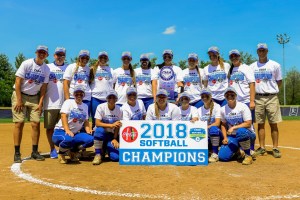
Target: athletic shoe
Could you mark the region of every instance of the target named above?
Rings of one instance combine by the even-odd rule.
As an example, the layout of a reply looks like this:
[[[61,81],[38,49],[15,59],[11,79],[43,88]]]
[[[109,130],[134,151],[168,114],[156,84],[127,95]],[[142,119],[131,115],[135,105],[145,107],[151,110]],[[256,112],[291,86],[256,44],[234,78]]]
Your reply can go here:
[[[262,156],[266,155],[266,150],[264,148],[260,147],[255,151],[255,156],[259,156],[258,155]]]
[[[236,153],[236,157],[237,161],[242,162],[244,160],[245,156],[245,152],[243,150],[239,149]]]
[[[58,155],[56,149],[55,148],[51,150],[50,153],[50,158],[54,159],[58,158]]]
[[[281,151],[280,153],[279,149],[275,148],[273,148],[273,156],[276,158],[281,158]]]
[[[58,154],[58,162],[61,164],[66,164],[67,162],[67,161],[64,154]]]
[[[212,153],[210,157],[209,158],[209,163],[214,163],[218,161],[219,159],[217,154],[216,153]]]
[[[246,155],[246,156],[243,161],[242,164],[244,165],[248,165],[252,164],[253,161],[252,156]]]
[[[44,161],[45,159],[42,155],[38,154],[40,153],[36,151],[37,152],[32,152],[31,157],[31,159],[34,159],[38,161]]]
[[[74,162],[79,162],[78,153],[77,152],[73,152],[69,151],[68,155],[69,155],[71,161]]]
[[[102,161],[101,155],[97,155],[99,154],[95,155],[94,160],[92,162],[93,165],[99,165],[103,162]]]
[[[255,151],[251,150],[250,149],[250,154],[252,157],[253,161],[257,160],[256,159]]]
[[[22,163],[21,154],[19,153],[15,153],[14,156],[14,163]]]

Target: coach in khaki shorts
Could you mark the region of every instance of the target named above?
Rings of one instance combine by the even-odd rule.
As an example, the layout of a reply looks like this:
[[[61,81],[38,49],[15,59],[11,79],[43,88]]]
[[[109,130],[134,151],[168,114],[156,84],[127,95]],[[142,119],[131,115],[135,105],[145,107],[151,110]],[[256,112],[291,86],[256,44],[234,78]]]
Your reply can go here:
[[[50,68],[49,82],[47,86],[47,91],[45,95],[44,102],[44,127],[46,130],[48,141],[50,148],[50,158],[57,158],[58,155],[53,142],[52,143],[52,138],[54,130],[55,125],[56,125],[60,118],[60,110],[64,101],[63,84],[63,75],[67,66],[68,65],[64,63],[66,54],[66,49],[62,47],[56,47],[54,54],[54,62],[49,64],[48,63],[49,70]]]
[[[258,134],[260,146],[256,151],[255,155],[262,155],[266,154],[265,145],[265,120],[267,116],[270,125],[273,144],[273,155],[276,159],[281,157],[281,153],[278,148],[278,144],[279,134],[277,123],[282,122],[279,100],[277,95],[279,92],[279,88],[282,83],[282,79],[281,70],[280,64],[274,61],[267,58],[268,50],[267,44],[263,43],[257,44],[257,53],[260,60],[250,65],[253,69],[255,74],[256,84],[256,93],[255,102],[256,106],[255,111],[256,122],[258,123]]]
[[[22,162],[21,157],[20,151],[20,147],[23,131],[24,124],[26,116],[28,117],[31,123],[32,129],[32,151],[31,158],[40,161],[42,161],[46,159],[38,153],[38,145],[40,133],[40,118],[42,110],[43,104],[43,100],[45,95],[50,72],[48,66],[44,62],[48,55],[48,48],[45,46],[38,46],[36,50],[36,58],[32,59],[25,60],[21,65],[15,74],[16,78],[14,87],[14,91],[12,95],[12,107],[13,121],[15,124],[14,133],[14,141],[15,149],[14,162],[18,163]]]

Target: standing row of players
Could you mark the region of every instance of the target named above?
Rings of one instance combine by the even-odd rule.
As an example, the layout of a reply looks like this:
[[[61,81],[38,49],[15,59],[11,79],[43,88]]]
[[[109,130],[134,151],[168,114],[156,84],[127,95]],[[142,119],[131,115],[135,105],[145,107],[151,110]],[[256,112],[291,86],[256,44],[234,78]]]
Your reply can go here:
[[[265,110],[272,128],[272,136],[277,133],[277,137],[272,137],[274,157],[280,157],[280,153],[277,147],[278,143],[278,133],[277,124],[281,119],[277,94],[281,79],[280,65],[267,58],[268,49],[266,44],[258,44],[257,49],[259,60],[250,66],[241,63],[239,50],[231,50],[229,55],[232,65],[223,62],[217,47],[209,47],[208,54],[212,63],[203,69],[198,68],[198,56],[193,53],[188,56],[189,69],[182,70],[172,64],[173,54],[172,50],[164,50],[163,55],[164,62],[153,69],[150,68],[151,64],[146,53],[140,56],[141,68],[133,70],[131,63],[132,58],[130,52],[124,52],[121,57],[123,66],[113,71],[108,65],[109,58],[107,52],[99,52],[98,61],[92,68],[87,66],[89,59],[89,52],[85,50],[80,51],[77,62],[68,66],[64,65],[64,60],[66,53],[65,48],[57,48],[54,55],[55,61],[47,67],[42,63],[48,55],[48,49],[44,46],[39,46],[36,51],[37,57],[23,62],[16,74],[15,91],[12,98],[14,122],[16,123],[14,136],[15,140],[15,162],[20,162],[21,158],[19,149],[24,121],[24,107],[29,109],[33,130],[40,119],[34,118],[36,114],[40,114],[43,106],[45,111],[45,126],[51,148],[51,157],[56,157],[56,151],[52,142],[52,135],[60,113],[65,114],[66,119],[56,126],[56,130],[68,130],[65,123],[72,117],[82,122],[83,116],[79,109],[74,109],[73,113],[64,113],[62,107],[64,100],[75,99],[75,88],[81,87],[84,93],[82,102],[87,105],[88,111],[87,117],[91,114],[93,121],[93,127],[112,128],[119,128],[120,123],[112,123],[112,116],[106,116],[108,119],[100,119],[102,125],[97,126],[96,110],[107,101],[111,91],[115,90],[117,98],[115,103],[120,106],[125,106],[127,101],[127,90],[136,87],[136,95],[143,103],[146,109],[159,119],[159,111],[158,106],[160,101],[159,94],[166,92],[168,99],[177,103],[182,102],[185,97],[189,99],[189,104],[199,108],[204,105],[201,91],[209,91],[206,95],[210,95],[214,105],[219,105],[225,108],[230,108],[224,119],[228,126],[221,126],[222,132],[227,134],[220,134],[223,144],[230,142],[226,136],[232,133],[236,137],[235,129],[246,128],[253,133],[253,129],[244,121],[249,121],[240,113],[235,113],[235,109],[241,103],[248,104],[247,113],[251,108],[250,122],[254,117],[254,108],[259,109],[255,114],[259,124],[258,133],[261,147],[257,150],[256,154],[265,154],[264,137]],[[247,155],[244,164],[252,164],[252,158],[245,145],[250,137],[249,131],[243,130],[243,139],[239,144]],[[37,146],[39,133],[39,129],[37,134],[33,134],[33,150],[32,157],[38,160],[44,159],[37,151]],[[23,98],[36,98],[36,108],[32,109],[31,105],[25,105]],[[226,90],[231,96],[235,96],[234,100],[239,101],[233,104],[227,103]],[[219,160],[217,152],[213,152],[210,161]],[[96,147],[103,143],[95,140],[96,156],[98,152]],[[171,118],[162,114],[161,120]],[[209,132],[210,138],[213,133],[218,129]],[[212,109],[210,109],[210,118],[212,118]],[[106,127],[105,123],[114,124]],[[220,138],[214,140],[215,145]],[[96,129],[94,137],[98,135]],[[36,95],[40,90],[40,96]],[[163,113],[167,110],[159,110]],[[154,106],[149,107],[150,103]]]

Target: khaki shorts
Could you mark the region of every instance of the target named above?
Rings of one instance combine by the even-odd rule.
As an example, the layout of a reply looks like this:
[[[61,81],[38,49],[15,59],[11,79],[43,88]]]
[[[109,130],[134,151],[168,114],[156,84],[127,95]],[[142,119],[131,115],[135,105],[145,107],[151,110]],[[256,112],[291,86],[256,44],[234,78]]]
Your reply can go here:
[[[22,112],[16,112],[14,109],[17,103],[17,101],[16,92],[14,91],[11,98],[12,106],[13,123],[14,122],[24,122],[26,118],[27,117],[29,121],[34,122],[40,122],[40,112],[37,110],[39,101],[39,95],[31,96],[21,94],[22,101],[24,105],[23,110]]]
[[[60,109],[52,109],[50,110],[45,110],[44,113],[44,128],[49,129],[53,129],[57,123],[60,119]]]
[[[272,124],[278,123],[282,121],[281,113],[280,108],[279,100],[277,95],[263,96],[256,95],[255,100],[255,105],[256,103],[255,110],[256,123],[261,124],[265,123],[266,116],[267,116],[269,123]]]

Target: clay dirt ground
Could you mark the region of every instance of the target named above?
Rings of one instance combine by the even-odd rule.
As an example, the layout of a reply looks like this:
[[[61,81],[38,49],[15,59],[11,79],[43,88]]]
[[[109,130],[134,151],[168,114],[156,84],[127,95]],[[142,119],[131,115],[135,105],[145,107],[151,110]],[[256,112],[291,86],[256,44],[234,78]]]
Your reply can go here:
[[[0,189],[0,199],[113,199],[135,199],[154,198],[177,199],[282,199],[287,198],[300,199],[300,138],[299,121],[285,121],[279,124],[281,146],[293,147],[297,149],[281,148],[283,157],[277,160],[271,155],[260,157],[250,166],[244,166],[235,161],[226,163],[220,162],[203,166],[191,166],[187,167],[173,166],[121,166],[117,163],[105,162],[99,166],[92,166],[91,160],[83,161],[78,164],[61,165],[56,160],[48,158],[43,162],[28,160],[20,165],[22,172],[29,174],[33,177],[56,186],[60,185],[71,186],[68,191],[27,181],[16,176],[11,170],[13,162],[13,124],[0,124],[0,159],[1,174]],[[25,126],[21,150],[23,158],[31,154],[31,128],[28,122]],[[45,131],[41,123],[40,152],[45,153],[49,152]],[[84,188],[95,193],[75,192],[74,187]],[[267,126],[266,144],[271,145],[270,131]]]

